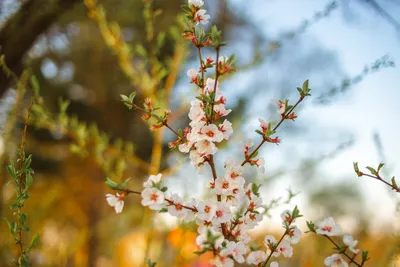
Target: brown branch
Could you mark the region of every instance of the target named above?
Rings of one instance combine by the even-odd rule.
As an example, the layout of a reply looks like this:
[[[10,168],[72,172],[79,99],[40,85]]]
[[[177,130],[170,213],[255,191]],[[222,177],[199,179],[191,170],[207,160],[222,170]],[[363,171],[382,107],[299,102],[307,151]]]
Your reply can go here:
[[[383,179],[379,176],[375,176],[368,174],[366,174],[361,172],[359,173],[363,176],[366,176],[377,180],[389,186],[393,190],[398,193],[400,193],[400,188],[395,186],[396,185],[391,184]]]
[[[283,114],[282,113],[281,119],[278,123],[272,130],[274,132],[278,129],[283,122],[283,121],[287,119],[287,116],[291,114],[298,105],[303,101],[305,97],[301,96],[300,97],[299,99],[292,108],[287,112]],[[241,166],[243,166],[251,160],[251,159],[255,154],[267,140],[268,139],[264,137],[261,141],[260,143],[249,155],[241,164]]]

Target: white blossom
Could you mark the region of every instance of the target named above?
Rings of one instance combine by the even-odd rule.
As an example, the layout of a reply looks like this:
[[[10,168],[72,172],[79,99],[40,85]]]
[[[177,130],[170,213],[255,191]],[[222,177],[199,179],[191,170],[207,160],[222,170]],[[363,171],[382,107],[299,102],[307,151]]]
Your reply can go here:
[[[293,248],[291,246],[289,241],[287,240],[283,240],[278,246],[273,254],[274,257],[278,257],[281,253],[284,257],[292,257],[293,253]]]
[[[292,244],[297,244],[299,242],[301,234],[302,234],[301,230],[296,226],[291,226],[289,232],[288,230],[288,234],[284,237]]]
[[[206,14],[206,10],[202,9],[199,10],[195,13],[194,18],[196,22],[196,26],[199,22],[202,23],[203,25],[208,24],[210,17],[210,16]]]
[[[173,201],[174,204],[168,205],[167,209],[170,214],[179,218],[184,218],[186,215],[187,211],[188,210],[183,207],[184,205],[182,200],[177,194],[173,194],[170,198],[169,196],[169,200]]]
[[[217,126],[213,124],[208,124],[210,125],[205,125],[205,126],[201,128],[201,131],[199,141],[202,140],[207,140],[211,142],[220,142],[222,141],[224,137],[223,133],[219,130]]]
[[[187,72],[187,76],[190,78],[191,78],[192,81],[196,81],[197,80],[198,72],[196,69],[192,68],[193,69],[189,69]]]
[[[317,227],[316,233],[322,235],[333,236],[340,235],[342,232],[341,226],[335,223],[333,218],[331,217],[329,217],[321,221],[317,221],[315,224]]]
[[[247,263],[249,264],[258,265],[265,261],[267,257],[265,252],[260,250],[258,251],[256,251],[250,252],[247,258]]]
[[[164,193],[160,190],[154,187],[150,188],[145,188],[142,192],[141,194],[142,198],[141,204],[144,206],[149,206],[150,209],[157,210],[161,210],[164,206]]]
[[[358,241],[353,239],[353,236],[349,234],[347,234],[343,236],[343,242],[350,250],[351,251],[356,254],[360,252],[359,251],[361,250],[353,248],[358,244]]]
[[[106,200],[108,204],[112,207],[114,207],[116,213],[118,213],[122,212],[124,205],[123,197],[124,199],[125,195],[123,194],[116,193],[116,195],[108,194],[106,194]]]
[[[197,214],[197,218],[198,218],[205,221],[211,221],[215,215],[216,208],[215,203],[209,202],[199,202],[199,204],[197,206],[198,213]]]
[[[229,241],[226,246],[226,247],[221,250],[220,255],[225,257],[230,256],[232,256],[236,262],[237,261],[238,263],[242,263],[245,261],[244,256],[245,253],[246,255],[246,251],[247,251],[245,246],[244,243],[240,242]]]
[[[154,175],[150,175],[147,181],[143,183],[144,188],[149,188],[153,187],[153,183],[156,184],[160,183],[162,175],[161,172],[160,174]]]
[[[232,110],[230,109],[226,109],[224,104],[217,104],[219,105],[214,105],[214,110],[218,116],[223,117],[224,117],[231,113]]]
[[[213,142],[206,140],[202,140],[198,142],[195,145],[196,148],[199,153],[207,155],[214,155],[218,150],[218,149]]]
[[[228,205],[224,203],[220,202],[219,201],[216,205],[215,215],[212,221],[213,224],[217,225],[230,221],[232,217],[232,214]]]
[[[203,0],[190,0],[188,1],[189,5],[191,5],[195,7],[199,7],[203,6],[204,2]]]
[[[229,139],[233,132],[232,123],[225,119],[222,124],[219,124],[219,129],[222,133],[225,140],[229,140]]]
[[[347,267],[349,266],[347,262],[344,260],[340,254],[333,254],[325,259],[324,263],[326,266],[337,267]]]

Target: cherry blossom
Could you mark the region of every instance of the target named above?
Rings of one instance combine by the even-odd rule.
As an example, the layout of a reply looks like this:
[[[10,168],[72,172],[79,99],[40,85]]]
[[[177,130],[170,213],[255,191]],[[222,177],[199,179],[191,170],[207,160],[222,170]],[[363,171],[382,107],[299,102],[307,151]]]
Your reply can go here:
[[[325,259],[324,263],[326,266],[337,267],[347,267],[349,266],[347,262],[344,260],[340,254],[333,254]]]
[[[279,267],[279,266],[278,262],[274,261],[275,262],[271,262],[270,267]]]
[[[216,225],[230,221],[231,217],[232,219],[232,214],[228,205],[224,203],[220,202],[219,201],[216,205],[215,215],[212,221],[212,223]]]
[[[292,257],[293,253],[293,248],[291,246],[289,241],[287,240],[283,240],[278,246],[273,254],[274,257],[278,257],[281,253],[284,257]]]
[[[258,265],[265,261],[267,257],[265,252],[260,250],[256,251],[254,251],[250,252],[247,258],[247,263],[249,264]]]
[[[196,23],[195,22],[196,26],[199,22],[203,24],[203,25],[208,24],[210,17],[210,16],[206,14],[206,10],[202,9],[201,9],[197,11],[194,16],[194,19]]]
[[[209,202],[199,202],[197,209],[198,210],[197,217],[198,218],[205,221],[211,221],[215,215],[216,209],[215,203]]]
[[[263,134],[266,134],[268,130],[269,125],[267,125],[269,124],[260,118],[259,119],[260,125],[262,129]]]
[[[279,112],[281,115],[285,114],[286,110],[286,102],[284,101],[278,101],[277,104],[279,108]]]
[[[219,105],[214,105],[214,110],[218,116],[219,117],[224,117],[230,114],[232,110],[230,109],[226,109],[224,104],[217,104]]]
[[[320,221],[317,221],[315,224],[317,227],[316,233],[322,235],[333,236],[340,235],[342,232],[341,226],[335,223],[333,218],[331,217],[329,217],[324,220]]]
[[[221,250],[220,255],[223,256],[232,256],[236,262],[237,261],[239,263],[243,263],[245,260],[243,255],[246,253],[246,249],[245,245],[241,242],[235,243],[237,242],[231,241],[229,241],[226,246],[226,247]]]
[[[296,226],[291,226],[288,232],[288,233],[285,238],[292,244],[297,244],[299,242],[301,234],[302,234],[301,230]]]
[[[283,221],[289,223],[287,224],[294,223],[295,220],[293,219],[291,214],[293,213],[289,210],[286,210],[281,213],[281,217]]]
[[[225,119],[221,125],[220,123],[218,129],[222,132],[224,140],[229,140],[229,139],[233,132],[232,125],[233,124],[226,119]]]
[[[218,150],[214,143],[208,140],[201,140],[195,144],[195,146],[197,150],[200,154],[210,155],[214,155]]]
[[[205,126],[201,128],[201,132],[199,140],[207,140],[211,142],[220,142],[222,141],[224,137],[223,133],[219,130],[217,126],[213,124],[208,124],[210,125],[205,125]]]
[[[353,248],[357,245],[358,241],[353,239],[353,236],[349,234],[347,234],[343,236],[343,243],[347,246],[349,250],[356,254],[361,250]]]
[[[193,69],[190,69],[187,71],[187,75],[190,79],[191,77],[191,82],[194,83],[196,83],[197,82],[198,72],[196,69],[192,68]]]
[[[153,184],[159,184],[161,181],[162,174],[160,173],[161,174],[154,175],[150,175],[147,181],[143,183],[143,185],[145,188],[149,188],[153,187]]]
[[[173,216],[175,216],[179,218],[183,218],[185,217],[188,210],[183,207],[184,205],[182,200],[177,194],[173,194],[170,198],[169,196],[169,200],[173,202],[173,204],[169,204],[167,208],[168,212]]]
[[[114,207],[116,213],[118,213],[122,212],[124,206],[124,202],[123,200],[125,196],[125,194],[122,194],[116,193],[116,195],[108,194],[106,194],[106,200],[108,204],[112,207]]]
[[[150,209],[157,210],[161,210],[164,206],[164,193],[160,190],[154,187],[150,188],[145,188],[142,192],[141,194],[142,198],[141,204],[144,206],[149,206]]]
[[[210,78],[209,77],[206,81],[206,85],[204,89],[206,94],[209,94],[214,91],[215,84],[215,80]],[[217,81],[216,87],[216,91],[218,91],[219,87],[219,83]]]
[[[189,5],[191,5],[195,7],[199,7],[203,6],[204,2],[203,0],[190,0],[188,1]]]

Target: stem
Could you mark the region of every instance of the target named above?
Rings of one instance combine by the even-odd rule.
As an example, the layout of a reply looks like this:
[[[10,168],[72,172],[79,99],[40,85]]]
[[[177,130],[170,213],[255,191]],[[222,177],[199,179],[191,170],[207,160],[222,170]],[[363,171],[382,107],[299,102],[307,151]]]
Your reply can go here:
[[[399,193],[400,193],[400,188],[397,188],[383,179],[379,176],[375,176],[368,174],[362,173],[363,176],[371,177],[372,178],[378,180],[392,188],[393,190]]]
[[[31,110],[34,102],[34,98],[32,96],[30,105],[28,109],[28,113],[24,123],[24,128],[21,136],[22,142],[21,140],[20,152],[21,150],[20,159],[21,159],[20,168],[21,171],[24,170],[25,158],[25,148],[26,138],[28,123],[31,113]],[[18,207],[17,225],[18,233],[18,240],[17,242],[19,246],[19,259],[25,252],[23,247],[22,236],[21,217],[22,211],[22,207],[20,204]],[[19,177],[18,186],[18,195],[20,196],[22,193],[23,189],[23,185],[25,182],[26,177],[24,173],[20,173]]]
[[[265,262],[260,266],[265,267],[272,256],[272,255],[277,249],[280,244],[283,240],[286,235],[287,235],[288,231],[289,230],[286,230],[276,245],[276,247],[272,250],[271,251],[269,255],[265,261]],[[290,228],[290,223],[289,226]]]
[[[204,89],[205,85],[204,80],[204,69],[203,65],[202,61],[203,63],[201,52],[201,47],[198,46],[197,49],[198,47],[198,53],[200,65],[201,77],[202,80],[201,89]]]
[[[218,46],[216,49],[216,66],[215,70],[216,74],[214,86],[214,91],[213,89],[214,94],[211,106],[211,114],[209,120],[209,121],[211,124],[213,120],[214,106],[215,99],[216,93],[218,80],[220,75],[219,76],[218,65],[218,61],[220,49]]]
[[[349,255],[345,253],[345,251],[343,252],[339,252],[342,254],[346,256],[350,261],[350,263],[354,263],[356,266],[361,267],[362,267],[362,265],[357,263],[357,262],[353,260],[355,259],[349,256]],[[332,238],[326,235],[324,235],[335,247],[339,249],[340,247],[331,239]]]
[[[165,126],[170,130],[176,135],[178,136],[176,137],[183,138],[179,133],[175,130],[165,121],[166,122],[163,122],[164,127]]]
[[[289,111],[284,114],[283,113],[281,119],[278,123],[273,129],[274,133],[276,131],[290,113],[304,100],[304,97],[302,96],[301,95],[299,99],[296,103]],[[264,137],[260,143],[250,155],[242,162],[241,166],[245,166],[244,165],[249,162],[252,157],[261,147],[266,141],[266,137],[265,139]]]

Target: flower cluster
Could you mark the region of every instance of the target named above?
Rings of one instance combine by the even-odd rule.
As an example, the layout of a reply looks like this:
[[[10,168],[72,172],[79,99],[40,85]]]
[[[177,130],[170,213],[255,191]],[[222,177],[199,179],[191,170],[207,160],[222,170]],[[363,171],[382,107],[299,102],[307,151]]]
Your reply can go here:
[[[266,251],[262,250],[253,251],[248,255],[247,262],[250,264],[258,265],[263,263],[267,261],[272,257],[279,257],[281,254],[285,257],[292,257],[293,253],[293,249],[291,245],[298,243],[302,232],[297,226],[293,225],[296,219],[303,216],[299,214],[299,211],[296,206],[293,211],[285,210],[281,215],[283,226],[285,229],[285,233],[278,242],[273,235],[269,235],[265,236],[264,240],[264,244],[266,248]],[[278,266],[278,262],[271,262],[271,267]]]
[[[220,88],[219,77],[233,70],[234,57],[220,56],[220,48],[226,44],[221,39],[221,32],[212,26],[208,34],[201,25],[207,24],[210,17],[203,8],[204,0],[189,0],[187,5],[182,6],[187,18],[187,28],[182,35],[195,45],[198,51],[200,67],[186,71],[191,83],[197,86],[198,92],[196,99],[192,101],[188,116],[190,120],[189,125],[184,130],[174,130],[168,122],[171,111],[166,109],[162,115],[158,114],[158,108],[153,107],[151,99],[146,99],[142,109],[133,102],[135,95],[121,96],[124,103],[129,109],[138,109],[145,113],[143,119],[148,121],[154,116],[156,123],[149,122],[152,130],[167,126],[178,138],[168,144],[171,149],[177,148],[181,153],[188,154],[191,162],[196,168],[210,166],[212,176],[207,187],[215,197],[205,200],[183,200],[179,195],[168,192],[168,188],[164,186],[161,174],[151,175],[143,185],[143,191],[137,192],[127,189],[127,181],[120,185],[108,179],[106,184],[113,189],[124,193],[115,195],[107,194],[107,200],[117,213],[121,212],[124,204],[123,200],[126,195],[132,193],[141,194],[142,205],[159,212],[167,212],[178,219],[196,221],[198,235],[196,240],[199,250],[197,254],[210,252],[215,256],[211,262],[212,266],[229,267],[244,263],[265,267],[278,267],[278,261],[269,262],[271,258],[293,257],[293,245],[298,243],[302,232],[294,223],[301,216],[297,206],[291,211],[286,209],[281,215],[284,231],[283,235],[278,239],[271,235],[266,235],[264,239],[264,247],[251,245],[250,230],[258,226],[263,219],[263,213],[266,209],[259,191],[260,185],[246,182],[244,165],[248,164],[259,168],[260,172],[265,172],[265,159],[257,155],[263,143],[281,143],[280,137],[274,136],[277,129],[285,120],[294,120],[297,116],[294,111],[297,106],[309,93],[308,81],[304,82],[302,88],[297,88],[300,94],[299,100],[292,106],[288,100],[277,101],[277,110],[282,118],[276,124],[259,119],[260,128],[255,131],[261,136],[261,141],[254,149],[254,141],[248,140],[242,146],[244,160],[230,159],[225,160],[223,173],[219,176],[214,161],[220,142],[229,141],[233,133],[232,123],[226,117],[233,111],[226,107],[227,101]],[[340,253],[332,255],[325,260],[327,266],[346,266],[347,262],[342,257],[347,249],[356,254],[360,251],[354,248],[357,243],[350,235],[345,235],[343,239],[344,246],[338,247]],[[329,217],[328,219],[308,224],[311,231],[329,238],[341,233],[341,228]],[[207,46],[213,47],[216,52],[215,57],[202,58],[201,49]],[[215,68],[215,76],[207,75]]]
[[[307,224],[309,231],[324,236],[335,246],[335,250],[339,252],[327,257],[324,262],[326,266],[339,267],[347,267],[350,263],[354,263],[358,266],[363,266],[364,262],[368,261],[368,251],[363,251],[361,255],[362,259],[362,263],[360,264],[356,263],[355,259],[361,250],[355,248],[359,241],[353,239],[353,236],[349,234],[344,234],[342,239],[343,243],[342,245],[337,244],[331,237],[335,236],[339,236],[343,234],[342,228],[336,223],[332,217],[325,218],[327,219],[316,221],[315,223],[311,222],[307,222]],[[348,249],[353,255],[351,256],[346,253]]]

